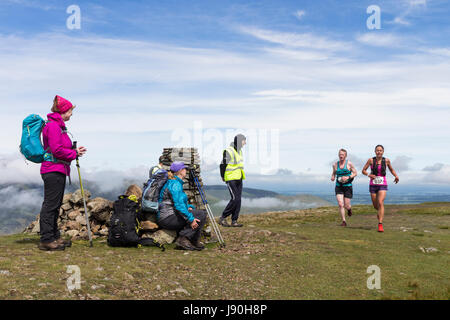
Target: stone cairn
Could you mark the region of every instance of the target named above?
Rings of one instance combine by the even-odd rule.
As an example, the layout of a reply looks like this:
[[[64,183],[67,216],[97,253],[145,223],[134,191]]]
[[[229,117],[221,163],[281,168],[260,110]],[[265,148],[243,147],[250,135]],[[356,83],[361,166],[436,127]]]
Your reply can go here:
[[[84,212],[83,200],[80,189],[72,193],[65,194],[63,200],[58,219],[58,227],[63,237],[67,237],[73,240],[88,240],[88,234]],[[107,236],[111,216],[113,212],[113,202],[100,197],[90,199],[91,194],[88,190],[84,190],[90,219],[89,220],[93,239]],[[164,148],[163,153],[163,168],[168,170],[172,162],[177,161],[183,161],[190,169],[195,171],[201,186],[203,185],[200,175],[200,159],[196,148]],[[143,213],[142,217],[140,234],[144,238],[150,237],[162,244],[174,243],[176,237],[176,231],[160,229],[156,222],[156,214],[148,213]],[[198,191],[194,182],[191,178],[188,169],[188,174],[185,178],[183,188],[188,197],[188,202],[193,205],[198,209],[205,209]],[[39,214],[36,220],[29,225],[23,232],[26,233],[39,234]],[[140,201],[142,198],[142,189],[136,185],[130,185],[125,193],[131,190],[137,197]],[[207,224],[203,231],[203,236],[207,238],[211,237],[211,229]]]

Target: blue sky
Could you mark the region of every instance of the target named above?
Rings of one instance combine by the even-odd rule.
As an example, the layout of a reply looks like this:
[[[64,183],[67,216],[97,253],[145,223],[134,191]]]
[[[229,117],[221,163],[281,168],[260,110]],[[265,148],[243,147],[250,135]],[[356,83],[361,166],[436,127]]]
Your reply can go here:
[[[221,151],[229,142],[228,136],[240,131],[250,135],[246,168],[251,173],[255,184],[280,184],[287,178],[272,174],[281,168],[289,172],[293,183],[328,183],[332,163],[340,147],[346,148],[359,170],[380,142],[386,147],[386,156],[392,160],[404,185],[431,183],[447,188],[450,183],[449,122],[450,114],[450,3],[439,0],[354,1],[70,1],[1,0],[0,5],[0,114],[5,125],[0,129],[2,181],[11,181],[22,175],[24,179],[39,179],[38,166],[24,165],[17,153],[21,120],[29,113],[47,114],[55,93],[66,97],[78,106],[68,126],[75,138],[89,150],[82,163],[86,174],[94,175],[100,171],[111,170],[135,174],[154,163],[164,147],[180,144],[189,144],[201,148],[206,181],[219,183],[217,165]],[[74,4],[81,8],[81,30],[68,30],[66,8]],[[381,30],[368,30],[366,8],[377,4],[381,10]],[[201,129],[201,138],[195,140],[194,128]],[[271,151],[267,158],[263,146],[265,141]]]

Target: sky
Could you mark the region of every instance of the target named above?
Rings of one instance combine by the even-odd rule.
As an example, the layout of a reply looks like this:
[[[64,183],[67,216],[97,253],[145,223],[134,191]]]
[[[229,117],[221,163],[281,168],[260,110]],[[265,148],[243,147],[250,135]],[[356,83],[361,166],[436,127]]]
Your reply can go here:
[[[67,98],[77,106],[67,127],[79,145],[87,146],[88,152],[80,161],[85,175],[90,178],[107,179],[147,175],[147,169],[156,162],[164,147],[181,146],[198,147],[202,161],[203,177],[207,183],[220,183],[218,164],[223,150],[237,133],[246,134],[248,144],[244,150],[247,185],[268,188],[288,184],[293,188],[307,184],[330,184],[331,166],[336,159],[340,148],[345,148],[359,172],[378,144],[385,146],[385,156],[392,160],[403,186],[432,185],[450,191],[450,21],[450,3],[441,0],[351,1],[154,1],[0,0],[0,142],[0,183],[40,181],[39,165],[25,162],[18,152],[22,120],[33,112],[44,117],[50,110],[53,98],[57,94]],[[373,5],[379,8],[379,29],[369,28],[375,16],[368,8]],[[360,176],[357,183],[368,184],[367,178]],[[71,8],[79,8],[79,17]]]

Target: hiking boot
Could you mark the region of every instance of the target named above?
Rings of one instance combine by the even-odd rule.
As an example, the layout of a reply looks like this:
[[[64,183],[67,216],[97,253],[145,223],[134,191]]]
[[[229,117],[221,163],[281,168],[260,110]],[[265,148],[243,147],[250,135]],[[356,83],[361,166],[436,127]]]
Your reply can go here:
[[[352,215],[352,211],[351,208],[347,210],[347,213],[350,218]]]
[[[195,249],[200,251],[204,249],[205,247],[201,241],[199,240],[195,240],[197,241],[191,241],[191,242]]]
[[[225,227],[230,227],[230,226],[226,220],[225,219],[225,218],[220,217],[219,220],[218,224],[219,224]]]
[[[177,247],[182,249],[185,250],[196,250],[195,248],[187,237],[183,236],[180,237],[179,236],[175,243]]]
[[[44,243],[40,242],[38,246],[38,247],[40,250],[51,251],[55,251],[64,250],[65,248],[65,246],[61,244],[56,241],[55,241],[48,243]]]
[[[343,221],[340,226],[346,227],[347,226],[346,221]]]
[[[56,240],[57,243],[61,245],[64,245],[66,247],[71,247],[72,243],[71,240],[65,240],[61,238],[60,238]]]
[[[236,221],[232,221],[231,227],[243,227],[243,224],[240,224]]]
[[[383,225],[384,224],[380,223],[378,225],[378,232],[384,232]]]

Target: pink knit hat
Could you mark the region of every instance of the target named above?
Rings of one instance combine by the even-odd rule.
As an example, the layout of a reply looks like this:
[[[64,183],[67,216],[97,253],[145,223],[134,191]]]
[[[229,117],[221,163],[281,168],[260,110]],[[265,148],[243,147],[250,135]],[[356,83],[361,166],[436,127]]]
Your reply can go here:
[[[71,102],[57,95],[56,94],[55,98],[57,101],[56,108],[57,106],[57,108],[61,114],[66,112],[71,109],[75,107]]]

